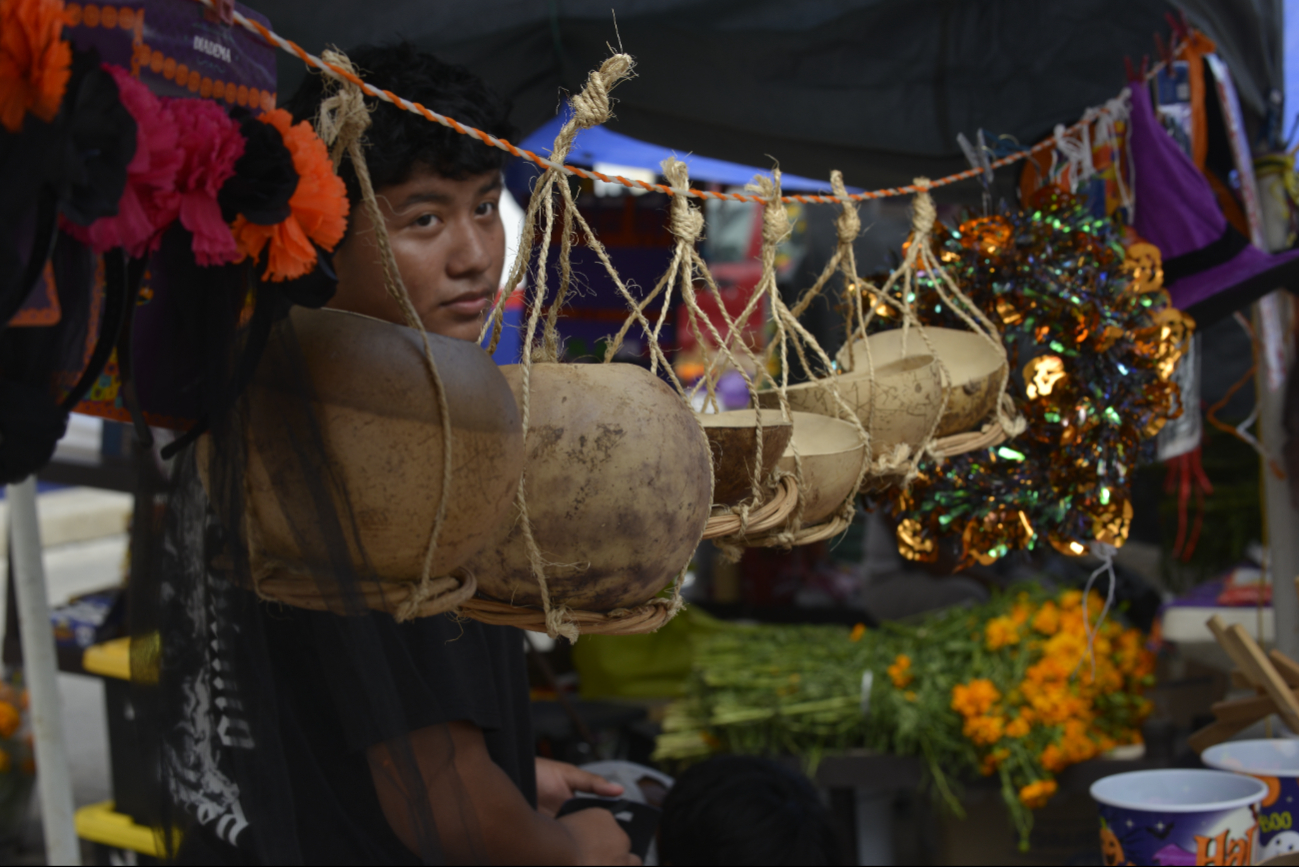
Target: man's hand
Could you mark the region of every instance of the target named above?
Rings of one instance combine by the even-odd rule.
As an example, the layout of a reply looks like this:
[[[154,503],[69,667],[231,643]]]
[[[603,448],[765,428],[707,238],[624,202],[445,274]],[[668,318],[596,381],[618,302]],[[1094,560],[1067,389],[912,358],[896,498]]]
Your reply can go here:
[[[617,797],[623,794],[624,788],[597,775],[580,769],[574,765],[540,757],[536,758],[536,776],[538,811],[552,819],[564,803],[574,797],[577,792],[589,793],[602,797]]]
[[[590,808],[562,817],[558,821],[572,837],[578,852],[577,865],[641,865],[641,859],[630,852],[630,840],[609,811],[598,808]],[[553,763],[575,770],[574,766]]]

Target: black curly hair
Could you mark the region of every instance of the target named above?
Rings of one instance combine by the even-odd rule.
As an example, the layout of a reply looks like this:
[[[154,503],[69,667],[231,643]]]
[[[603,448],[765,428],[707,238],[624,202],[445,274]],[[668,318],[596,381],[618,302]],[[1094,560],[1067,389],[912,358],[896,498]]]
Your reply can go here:
[[[830,813],[820,800],[817,791],[806,777],[765,758],[742,755],[719,755],[689,768],[678,778],[664,801],[659,827],[658,854],[663,864],[728,865],[836,865],[844,862]]]
[[[509,121],[510,103],[492,90],[482,79],[462,66],[447,63],[405,41],[388,44],[358,46],[346,52],[366,82],[423,105],[432,110],[502,138],[511,139],[516,133]],[[376,190],[406,181],[418,167],[453,180],[500,170],[510,155],[380,100],[367,98],[366,103],[372,107],[372,123],[365,135],[367,164]],[[324,94],[324,77],[320,74],[309,74],[284,106],[297,121],[314,119]],[[360,201],[359,185],[350,163],[345,160],[339,170],[354,208]]]

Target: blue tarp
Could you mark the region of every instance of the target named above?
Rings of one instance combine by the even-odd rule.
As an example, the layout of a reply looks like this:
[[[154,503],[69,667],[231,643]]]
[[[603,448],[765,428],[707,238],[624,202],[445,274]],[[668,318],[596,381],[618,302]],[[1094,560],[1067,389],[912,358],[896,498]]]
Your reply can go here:
[[[713,182],[728,186],[738,186],[749,183],[757,173],[770,174],[769,170],[691,154],[684,154],[600,127],[580,131],[566,160],[570,164],[590,166],[598,162],[645,169],[660,173],[660,163],[670,155],[689,165],[689,176],[692,183]],[[555,138],[567,115],[566,110],[528,136],[519,146],[549,157]],[[782,189],[786,191],[830,193],[829,179],[819,180],[782,173]],[[861,192],[856,188],[850,188],[848,192]]]

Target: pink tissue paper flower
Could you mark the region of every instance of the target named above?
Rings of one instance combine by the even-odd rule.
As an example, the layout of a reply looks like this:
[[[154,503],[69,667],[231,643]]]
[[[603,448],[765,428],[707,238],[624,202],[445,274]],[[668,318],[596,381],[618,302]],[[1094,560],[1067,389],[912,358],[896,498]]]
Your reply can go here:
[[[181,199],[175,187],[183,156],[177,146],[178,130],[171,113],[147,87],[118,66],[103,64],[117,83],[121,101],[137,124],[136,151],[127,168],[127,182],[115,216],[100,218],[86,228],[63,220],[63,228],[98,253],[122,246],[132,257],[142,257],[158,248],[162,232],[178,214]]]
[[[236,161],[243,155],[246,145],[238,124],[216,103],[204,98],[164,99],[165,107],[171,112],[179,131],[179,145],[183,158],[176,184],[179,200],[179,220],[193,234],[193,251],[198,264],[205,266],[233,263],[241,256],[230,226],[223,219],[217,196],[223,184],[233,175]]]

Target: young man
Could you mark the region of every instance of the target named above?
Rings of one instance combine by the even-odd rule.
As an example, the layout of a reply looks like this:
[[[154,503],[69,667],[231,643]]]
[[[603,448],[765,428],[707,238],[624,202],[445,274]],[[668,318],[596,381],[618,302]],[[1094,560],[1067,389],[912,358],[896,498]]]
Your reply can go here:
[[[607,810],[584,810],[557,820],[554,812],[578,791],[616,797],[622,788],[570,765],[534,757],[522,632],[441,615],[399,624],[385,612],[356,618],[279,606],[261,606],[257,618],[270,671],[280,747],[267,755],[282,762],[291,804],[262,798],[253,817],[248,792],[233,824],[247,820],[258,835],[293,834],[289,851],[307,863],[356,863],[637,864],[627,837]],[[400,273],[426,330],[448,337],[475,341],[501,279],[506,240],[498,211],[504,154],[393,106],[378,102],[365,141],[368,166]],[[404,44],[359,47],[349,55],[367,81],[498,136],[510,136],[506,105],[475,76]],[[374,230],[362,206],[354,169],[346,160],[340,170],[352,203],[349,231],[333,258],[339,289],[328,306],[401,324],[403,316],[386,291]],[[201,817],[203,832],[181,849],[182,859],[193,863],[248,862],[230,827]],[[322,81],[313,74],[286,105],[298,121],[314,118],[322,96]],[[339,683],[364,684],[367,679],[383,681],[384,707],[375,707]],[[348,656],[343,647],[365,648],[365,663]]]

